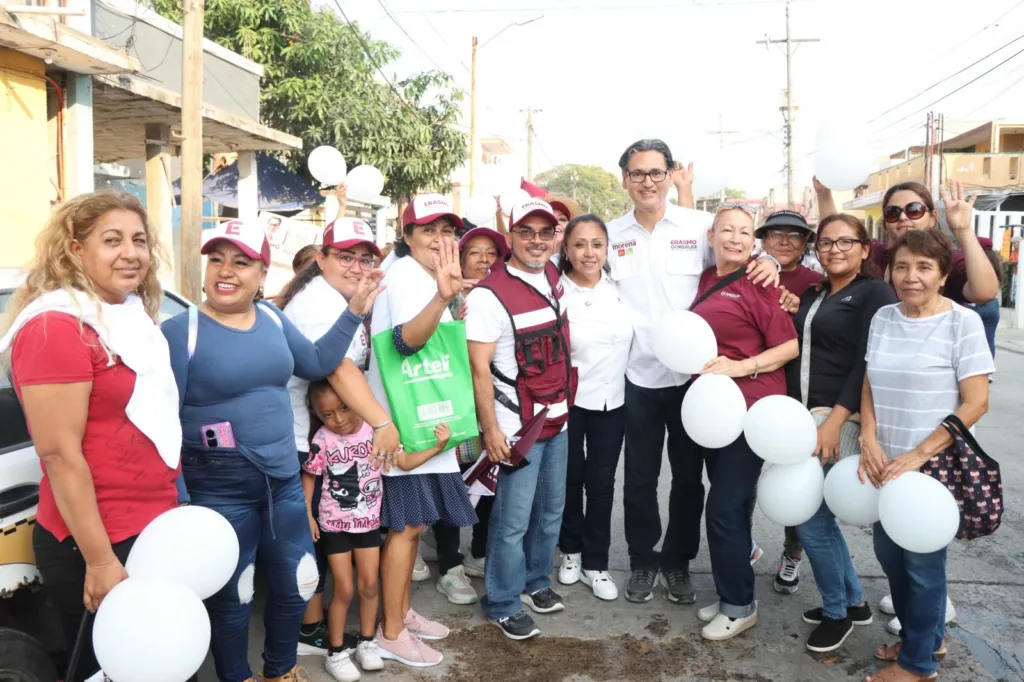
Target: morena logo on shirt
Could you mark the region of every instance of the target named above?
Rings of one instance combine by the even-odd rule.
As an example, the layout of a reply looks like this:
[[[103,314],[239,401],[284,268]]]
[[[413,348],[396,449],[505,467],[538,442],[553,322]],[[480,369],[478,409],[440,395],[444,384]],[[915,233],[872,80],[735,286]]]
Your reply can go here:
[[[636,244],[636,240],[630,240],[611,244],[611,251],[615,252],[617,256],[621,257],[633,254]]]
[[[741,298],[741,295],[737,293],[722,291],[720,295],[731,299],[738,300]]]
[[[670,242],[670,250],[698,250],[698,243],[696,239],[672,239]]]

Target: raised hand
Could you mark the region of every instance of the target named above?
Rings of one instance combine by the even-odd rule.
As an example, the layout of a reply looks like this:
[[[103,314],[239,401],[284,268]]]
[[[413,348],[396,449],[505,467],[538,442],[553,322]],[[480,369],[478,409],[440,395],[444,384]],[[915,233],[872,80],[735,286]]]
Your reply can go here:
[[[458,244],[453,238],[447,237],[442,240],[439,252],[432,255],[432,259],[436,278],[438,295],[446,304],[451,302],[463,290],[463,280],[459,258]]]
[[[357,287],[356,293],[350,299],[348,308],[354,315],[363,316],[369,313],[372,309],[375,298],[386,289],[386,285],[378,285],[385,273],[381,270],[376,269],[365,271]]]
[[[940,196],[945,206],[947,222],[951,231],[959,236],[962,232],[973,230],[972,219],[974,206],[978,193],[974,193],[968,200],[962,182],[958,180],[952,180],[949,185],[940,187]]]

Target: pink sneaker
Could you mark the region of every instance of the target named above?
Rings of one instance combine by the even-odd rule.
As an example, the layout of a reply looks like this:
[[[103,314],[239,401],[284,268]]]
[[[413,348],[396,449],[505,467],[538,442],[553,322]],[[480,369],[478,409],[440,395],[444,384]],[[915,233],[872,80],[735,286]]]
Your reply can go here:
[[[441,623],[426,619],[410,608],[404,619],[404,625],[411,634],[423,640],[440,640],[445,638],[450,634],[450,630],[446,626]]]
[[[382,630],[379,626],[375,639],[381,659],[394,660],[411,667],[429,667],[437,665],[443,660],[442,654],[433,649],[416,637],[410,634],[409,630],[403,630],[395,641],[385,639]]]

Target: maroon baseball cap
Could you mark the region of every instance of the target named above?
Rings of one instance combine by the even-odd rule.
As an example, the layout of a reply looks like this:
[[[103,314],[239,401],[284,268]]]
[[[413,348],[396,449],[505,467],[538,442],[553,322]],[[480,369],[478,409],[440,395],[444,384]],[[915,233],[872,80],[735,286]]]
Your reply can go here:
[[[463,228],[463,220],[455,213],[453,201],[449,198],[439,194],[421,194],[413,198],[404,210],[402,219],[403,227],[413,224],[418,225],[425,225],[433,222],[441,218],[448,218],[456,228]]]
[[[505,235],[487,227],[476,227],[466,232],[459,242],[460,253],[472,239],[478,236],[485,236],[491,239],[494,243],[502,260],[508,257],[509,251],[505,237]]]
[[[324,232],[322,242],[323,246],[343,250],[350,249],[361,244],[367,245],[376,256],[381,257],[381,251],[375,243],[372,229],[369,224],[358,218],[344,217],[329,223]]]
[[[270,244],[262,227],[257,223],[251,223],[240,220],[232,220],[222,224],[210,231],[211,235],[205,242],[201,249],[201,255],[207,255],[220,242],[227,242],[235,246],[250,258],[263,261],[269,267],[271,263]]]

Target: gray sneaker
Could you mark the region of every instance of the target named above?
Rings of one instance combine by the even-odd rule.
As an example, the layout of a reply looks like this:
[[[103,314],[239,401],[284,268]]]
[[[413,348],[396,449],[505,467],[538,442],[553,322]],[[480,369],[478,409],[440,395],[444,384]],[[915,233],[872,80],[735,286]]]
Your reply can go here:
[[[653,593],[653,589],[657,581],[658,571],[651,569],[634,569],[631,573],[625,594],[627,601],[638,603],[643,603],[651,600]]]
[[[695,601],[695,592],[689,572],[680,570],[673,570],[663,574],[667,585],[669,601],[682,604],[693,604]]]

